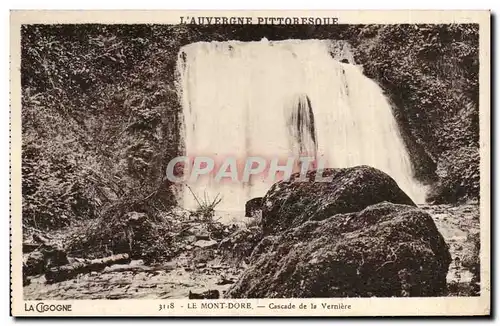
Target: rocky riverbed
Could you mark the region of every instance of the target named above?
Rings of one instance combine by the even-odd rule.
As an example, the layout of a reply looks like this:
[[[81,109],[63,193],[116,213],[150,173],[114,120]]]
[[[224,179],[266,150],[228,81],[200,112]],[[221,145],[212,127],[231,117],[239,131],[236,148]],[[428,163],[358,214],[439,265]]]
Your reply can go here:
[[[141,269],[142,261],[134,260],[128,266],[118,265],[107,267],[103,272],[93,272],[80,275],[74,279],[52,284],[46,284],[44,275],[31,277],[31,283],[24,287],[24,299],[31,300],[52,299],[56,300],[69,299],[109,299],[142,298],[154,299],[167,298],[188,298],[190,293],[198,294],[210,290],[217,290],[222,298],[225,292],[238,278],[244,271],[246,266],[245,262],[240,262],[239,266],[223,261],[217,250],[209,248],[204,249],[188,246],[183,253],[171,261],[162,265],[150,266],[145,270]],[[439,205],[424,205],[419,207],[431,215],[449,247],[452,258],[447,278],[449,296],[477,294],[477,280],[474,275],[477,260],[479,225],[479,207],[475,203],[461,206]]]
[[[163,266],[157,266],[154,271],[113,271],[109,269],[99,273],[81,274],[75,279],[53,284],[45,284],[44,276],[32,279],[32,283],[25,287],[25,299],[32,300],[52,299],[56,300],[69,299],[122,299],[141,298],[154,299],[177,298],[188,298],[190,292],[200,294],[208,290],[216,290],[222,294],[236,279],[243,270],[242,268],[234,268],[227,265],[223,265],[212,262],[208,264],[201,263],[193,267],[186,267],[182,256],[169,263]],[[142,261],[132,261],[129,265],[141,265]]]
[[[449,296],[459,296],[478,295],[479,287],[479,280],[475,278],[475,269],[479,269],[479,250],[480,238],[479,234],[480,230],[479,207],[476,203],[466,205],[455,206],[445,205],[427,205],[420,207],[431,215],[438,229],[443,236],[448,246],[452,259],[447,277]]]

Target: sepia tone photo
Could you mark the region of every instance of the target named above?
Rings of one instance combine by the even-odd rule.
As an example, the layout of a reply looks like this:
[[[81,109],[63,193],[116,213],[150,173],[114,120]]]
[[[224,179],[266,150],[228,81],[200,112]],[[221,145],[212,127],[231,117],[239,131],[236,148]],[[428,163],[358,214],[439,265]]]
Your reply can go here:
[[[480,102],[483,84],[479,23],[342,23],[342,17],[301,15],[287,20],[264,18],[217,20],[209,13],[192,20],[181,13],[170,23],[22,23],[19,32],[19,160],[20,172],[19,216],[13,215],[12,249],[18,248],[16,257],[23,290],[13,295],[23,302],[22,312],[68,313],[74,309],[60,302],[84,300],[155,300],[154,311],[172,310],[179,298],[183,309],[198,307],[189,302],[238,303],[237,309],[265,309],[268,314],[300,307],[292,301],[271,301],[261,306],[245,299],[321,299],[317,306],[349,314],[351,298],[489,298],[489,207],[489,160],[489,141],[481,131],[489,121],[489,103]]]

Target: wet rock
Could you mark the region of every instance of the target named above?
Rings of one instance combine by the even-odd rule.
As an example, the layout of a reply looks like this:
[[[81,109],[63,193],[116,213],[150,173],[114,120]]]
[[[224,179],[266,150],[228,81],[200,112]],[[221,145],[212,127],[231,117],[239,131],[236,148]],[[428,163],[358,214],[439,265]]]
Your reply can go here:
[[[480,232],[475,233],[471,233],[467,235],[462,253],[462,263],[463,267],[467,268],[478,280],[480,276]]]
[[[263,236],[262,232],[262,228],[259,226],[252,226],[252,227],[240,229],[221,241],[219,245],[219,249],[222,253],[223,259],[226,260],[233,261],[234,264],[250,256],[253,250],[261,240]]]
[[[220,298],[220,294],[218,290],[209,290],[201,293],[197,293],[190,291],[189,292],[188,298],[191,299],[218,299]]]
[[[196,237],[198,240],[210,240],[210,236],[207,232],[207,234],[197,234]]]
[[[213,248],[217,247],[218,243],[216,241],[212,240],[199,240],[194,243],[195,248],[196,247],[205,248]]]
[[[48,269],[68,264],[69,262],[66,252],[59,248],[54,246],[45,246],[42,250],[44,257],[47,270]]]
[[[282,231],[299,226],[308,220],[323,220],[335,214],[357,212],[371,205],[385,201],[397,204],[415,205],[412,201],[398,186],[392,178],[380,170],[367,166],[360,166],[351,168],[335,169],[325,169],[322,176],[332,178],[331,182],[319,182],[315,181],[316,171],[310,171],[307,175],[307,182],[299,182],[299,173],[292,175],[289,181],[281,181],[274,184],[263,198],[262,213],[262,224],[264,235],[276,234]]]
[[[22,249],[23,253],[29,253],[34,251],[40,248],[40,244],[38,243],[23,242]]]
[[[254,250],[250,259],[250,266],[233,286],[228,290],[227,297],[236,298],[345,297],[365,297],[376,296],[380,297],[403,296],[440,296],[446,288],[446,277],[451,259],[446,243],[428,214],[415,207],[384,202],[364,208],[361,212],[338,214],[321,221],[309,221],[276,235],[264,238]]]
[[[449,248],[453,261],[447,276],[447,280],[449,284],[447,296],[466,296],[479,295],[478,286],[480,279],[480,259],[479,255],[480,243],[480,238],[479,204],[468,204],[466,205],[428,205],[426,209],[434,219],[445,240],[449,244]],[[449,217],[447,219],[439,218],[444,215]]]

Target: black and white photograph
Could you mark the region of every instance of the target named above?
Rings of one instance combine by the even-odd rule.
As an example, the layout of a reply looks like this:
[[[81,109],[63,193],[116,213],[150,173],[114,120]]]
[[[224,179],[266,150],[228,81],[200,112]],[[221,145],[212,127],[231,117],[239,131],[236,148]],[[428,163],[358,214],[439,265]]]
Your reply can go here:
[[[177,24],[22,23],[20,31],[20,208],[22,228],[17,232],[22,258],[22,300],[37,302],[56,300],[162,300],[156,310],[171,310],[176,298],[196,302],[242,302],[232,299],[326,299],[332,311],[347,309],[342,299],[358,298],[455,297],[489,296],[489,242],[485,250],[484,216],[489,175],[489,142],[481,132],[489,106],[481,101],[480,23],[438,23],[358,24],[342,23],[342,16],[314,15],[251,15],[241,11],[238,16],[197,15],[179,14]],[[278,301],[264,305],[271,310],[291,309],[292,303]],[[35,304],[22,306],[29,311],[65,309],[65,305],[40,307]]]

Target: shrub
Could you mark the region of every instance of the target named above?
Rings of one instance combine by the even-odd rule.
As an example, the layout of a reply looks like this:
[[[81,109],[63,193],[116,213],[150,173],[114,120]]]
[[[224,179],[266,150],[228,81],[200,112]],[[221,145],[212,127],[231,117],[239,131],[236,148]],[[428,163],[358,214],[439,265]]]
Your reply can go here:
[[[188,185],[188,188],[195,199],[198,205],[198,206],[195,210],[191,212],[191,217],[199,218],[199,219],[210,224],[217,222],[214,220],[215,216],[215,209],[218,204],[222,201],[222,197],[218,196],[221,194],[217,194],[215,198],[211,199],[208,197],[206,192],[204,193],[204,197],[200,198],[193,192]]]
[[[447,151],[442,154],[438,163],[438,167],[437,172],[440,177],[440,181],[431,191],[429,195],[429,200],[435,203],[452,203],[460,201],[475,199],[479,199],[480,181],[479,156],[479,150],[475,147],[463,147],[456,150]]]
[[[23,185],[22,189],[23,199],[23,224],[42,229],[54,228],[68,225],[72,219],[86,219],[95,217],[95,199],[98,197],[93,194],[94,185],[89,179],[91,171],[87,169],[82,169],[78,164],[78,159],[83,159],[76,154],[66,152],[57,142],[50,144],[39,143],[28,135],[24,138],[22,174]]]
[[[25,25],[22,29],[21,71],[23,147],[22,162],[23,220],[26,225],[41,228],[57,228],[67,225],[73,220],[80,220],[99,216],[103,207],[122,197],[130,195],[140,189],[146,194],[162,186],[164,207],[172,205],[173,195],[164,179],[165,163],[178,152],[179,122],[171,117],[177,117],[179,107],[175,92],[173,74],[169,74],[178,54],[174,51],[165,54],[165,49],[172,46],[168,36],[172,29],[168,27],[158,30],[150,26],[90,25]]]

